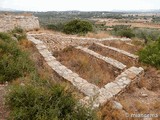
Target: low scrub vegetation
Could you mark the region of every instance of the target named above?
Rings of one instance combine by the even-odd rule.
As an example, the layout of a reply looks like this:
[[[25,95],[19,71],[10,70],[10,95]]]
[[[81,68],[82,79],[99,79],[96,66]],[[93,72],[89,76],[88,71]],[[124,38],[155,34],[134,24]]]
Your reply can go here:
[[[139,58],[141,62],[151,65],[157,68],[160,68],[160,56],[159,58],[160,54],[160,37],[158,40],[149,44],[140,51],[139,52]]]
[[[121,25],[116,25],[118,26],[114,26],[113,29],[112,34],[115,35],[123,37],[131,38],[136,36],[135,35],[130,27],[131,26]]]
[[[21,28],[20,27],[16,27],[15,29],[10,32],[13,36],[14,37],[19,41],[25,39],[26,39],[26,35],[25,31]]]
[[[15,79],[19,77],[25,76],[30,72],[34,70],[33,65],[33,64],[29,58],[28,57],[28,53],[26,51],[22,51],[18,45],[19,44],[10,37],[12,36],[6,33],[0,33],[0,69],[0,83],[4,83],[6,81],[10,81]]]
[[[133,31],[136,37],[144,40],[146,44],[156,40],[160,37],[159,31],[160,33],[160,31],[156,29],[146,29],[138,28],[140,29],[136,29]]]
[[[46,26],[47,28],[48,29],[56,31],[61,31],[62,32],[64,28],[64,23],[59,23],[55,24],[50,24]]]
[[[7,103],[12,111],[9,117],[15,120],[25,120],[26,118],[30,120],[52,120],[50,119],[57,120],[86,120],[92,120],[96,119],[96,118],[90,110],[83,107],[77,104],[76,100],[74,99],[69,91],[63,87],[59,85],[55,85],[47,84],[49,83],[42,81],[44,82],[37,85],[37,82],[36,85],[31,84],[22,86],[17,86],[11,87],[10,91],[6,99],[7,99]]]
[[[143,39],[145,44],[147,44],[158,39],[160,37],[159,33],[160,31],[158,29],[154,29],[140,28],[131,28],[131,26],[125,25],[115,25],[117,26],[113,26],[113,30],[112,30],[111,34],[114,35],[122,37],[132,38],[135,37],[133,38]]]

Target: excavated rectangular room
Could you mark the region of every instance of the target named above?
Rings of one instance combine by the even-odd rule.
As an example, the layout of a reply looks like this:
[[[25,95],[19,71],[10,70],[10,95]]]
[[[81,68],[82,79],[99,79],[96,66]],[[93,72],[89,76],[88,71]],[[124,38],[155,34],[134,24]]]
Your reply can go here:
[[[53,53],[53,56],[55,56],[57,60],[67,67],[68,68],[74,72],[78,74],[79,74],[79,76],[85,79],[90,83],[94,84],[100,87],[102,87],[108,83],[114,81],[117,76],[121,73],[121,70],[111,65],[105,61],[102,60],[95,57],[91,55],[86,53],[86,52],[80,50],[73,47],[67,47],[61,51],[57,51]]]

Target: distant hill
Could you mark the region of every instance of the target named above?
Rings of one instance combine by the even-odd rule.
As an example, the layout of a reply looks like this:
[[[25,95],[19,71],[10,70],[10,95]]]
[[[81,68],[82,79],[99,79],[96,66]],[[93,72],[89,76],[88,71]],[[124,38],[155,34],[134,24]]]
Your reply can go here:
[[[8,8],[4,8],[0,7],[0,11],[11,12],[16,12],[21,10],[19,10]]]
[[[118,12],[131,13],[160,13],[160,9],[153,9],[145,10],[141,9],[143,10],[113,10],[110,12]]]

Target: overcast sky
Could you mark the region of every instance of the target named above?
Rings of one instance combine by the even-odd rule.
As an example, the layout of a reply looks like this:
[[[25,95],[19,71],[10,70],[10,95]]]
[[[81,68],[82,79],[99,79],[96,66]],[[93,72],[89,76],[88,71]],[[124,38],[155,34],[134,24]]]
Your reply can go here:
[[[20,10],[37,11],[61,11],[72,10],[91,11],[102,11],[121,10],[139,10],[156,9],[160,9],[160,0],[0,0],[0,8],[7,8]]]

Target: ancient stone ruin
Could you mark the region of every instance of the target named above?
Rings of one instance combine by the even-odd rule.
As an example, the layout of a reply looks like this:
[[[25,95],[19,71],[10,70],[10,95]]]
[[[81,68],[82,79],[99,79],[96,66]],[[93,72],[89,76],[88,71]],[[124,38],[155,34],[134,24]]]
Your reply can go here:
[[[1,14],[0,17],[0,32],[5,32],[11,30],[12,30],[16,27],[19,27],[27,31],[32,30],[39,29],[40,27],[38,19],[39,18],[32,15],[27,15],[23,14],[21,15],[5,14]]]
[[[134,63],[132,67],[123,64],[120,62],[112,58],[103,56],[85,47],[83,47],[79,45],[78,44],[74,46],[76,50],[77,49],[84,52],[84,53],[88,54],[92,57],[105,61],[105,62],[111,66],[108,67],[116,68],[120,70],[120,73],[113,81],[106,84],[102,87],[100,87],[87,81],[87,79],[82,78],[80,75],[74,72],[70,69],[68,68],[59,61],[54,57],[52,52],[48,50],[48,46],[50,46],[50,44],[48,40],[45,44],[46,41],[44,36],[45,34],[42,35],[41,38],[36,38],[40,35],[36,34],[27,34],[27,37],[29,41],[33,42],[33,43],[46,62],[51,68],[54,71],[65,80],[69,82],[82,93],[83,93],[85,97],[80,100],[80,103],[83,104],[91,106],[92,108],[96,108],[100,106],[103,106],[107,101],[120,94],[126,91],[126,88],[130,86],[132,84],[134,84],[141,80],[141,78],[143,75],[144,71],[142,67],[138,67],[134,66],[137,61],[138,57],[138,56],[132,54],[122,50],[113,47],[109,47],[101,44],[102,43],[97,43],[101,41],[99,40],[94,40],[90,41],[90,39],[84,41],[89,41],[88,42],[88,44],[90,44],[94,41],[95,46],[97,44],[101,46],[102,48],[106,48],[111,49],[113,53],[117,52],[123,56],[125,56],[125,59],[133,59]],[[60,39],[63,39],[57,35],[55,39],[54,37],[56,36],[52,36],[46,35],[50,38],[53,37],[53,41],[51,40],[53,42],[57,42],[55,41],[57,40],[62,43],[64,42]],[[69,38],[64,37],[62,38],[66,41]],[[80,43],[85,40],[83,40],[83,38],[79,38],[81,42]],[[63,46],[68,46],[68,44],[64,45],[64,43]],[[108,41],[108,38],[104,40]],[[76,40],[78,39],[74,40],[72,41],[78,41]],[[56,44],[54,43],[51,45]],[[55,49],[57,48],[52,48]]]

